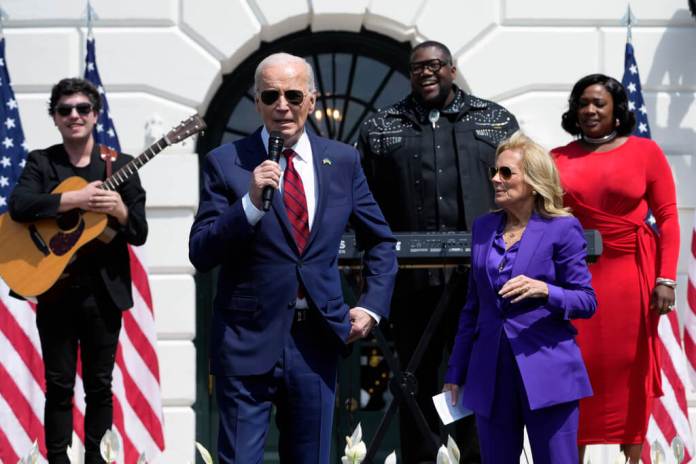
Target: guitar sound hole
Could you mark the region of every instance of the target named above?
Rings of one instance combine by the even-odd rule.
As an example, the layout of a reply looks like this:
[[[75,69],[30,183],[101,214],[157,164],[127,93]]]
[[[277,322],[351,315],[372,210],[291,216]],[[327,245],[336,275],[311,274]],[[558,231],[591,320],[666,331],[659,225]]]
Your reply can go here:
[[[74,209],[58,216],[56,220],[57,224],[60,229],[64,231],[68,231],[72,230],[76,228],[80,222],[81,217],[80,210]]]

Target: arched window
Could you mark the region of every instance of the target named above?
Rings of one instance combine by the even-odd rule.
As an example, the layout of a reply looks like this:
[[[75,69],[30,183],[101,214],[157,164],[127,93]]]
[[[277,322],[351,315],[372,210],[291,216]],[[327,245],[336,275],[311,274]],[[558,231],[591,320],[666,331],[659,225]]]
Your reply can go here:
[[[255,68],[261,60],[272,53],[283,52],[304,57],[314,69],[318,94],[315,111],[307,121],[311,128],[320,135],[352,144],[356,142],[360,123],[378,109],[393,104],[409,93],[408,62],[409,45],[366,31],[355,33],[333,31],[314,33],[303,31],[270,43],[266,43],[232,72],[224,77],[222,85],[211,103],[205,119],[210,127],[199,142],[199,153],[204,154],[223,143],[230,142],[251,134],[262,124],[255,107],[254,76]]]

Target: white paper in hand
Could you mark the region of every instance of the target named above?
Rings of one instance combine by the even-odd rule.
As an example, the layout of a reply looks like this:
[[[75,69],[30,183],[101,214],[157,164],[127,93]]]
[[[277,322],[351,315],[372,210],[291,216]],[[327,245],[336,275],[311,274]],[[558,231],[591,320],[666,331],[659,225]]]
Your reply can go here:
[[[459,389],[459,397],[456,406],[452,406],[451,401],[451,391],[446,391],[436,395],[432,398],[436,409],[440,418],[444,425],[450,424],[455,421],[472,414],[472,411],[462,406],[462,397],[463,389]]]

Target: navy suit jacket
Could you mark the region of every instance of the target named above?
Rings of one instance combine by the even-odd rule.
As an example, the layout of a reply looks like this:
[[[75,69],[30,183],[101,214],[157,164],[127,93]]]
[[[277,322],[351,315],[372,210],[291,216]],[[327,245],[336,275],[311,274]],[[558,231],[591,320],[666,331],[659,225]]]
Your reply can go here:
[[[295,244],[281,194],[274,194],[271,210],[253,227],[248,223],[242,207],[242,197],[248,192],[252,170],[268,157],[259,130],[249,137],[221,146],[208,154],[204,166],[199,209],[191,230],[189,245],[190,260],[200,272],[220,266],[212,323],[211,366],[213,372],[222,375],[253,375],[268,372],[279,358],[292,324],[299,282],[303,284],[311,306],[320,312],[332,331],[327,330],[326,348],[339,347],[346,341],[350,330],[348,307],[344,302],[337,258],[341,238],[349,221],[354,227],[357,239],[365,249],[362,293],[357,304],[382,316],[388,316],[396,271],[395,240],[369,189],[362,170],[357,150],[345,144],[320,137],[306,129],[311,145],[318,190],[315,216],[306,249],[300,255]]]
[[[463,386],[463,404],[476,413],[489,418],[494,399],[497,361],[503,332],[508,339],[521,374],[531,410],[590,396],[592,391],[580,351],[575,341],[576,330],[569,321],[574,318],[588,318],[595,312],[596,300],[586,262],[586,243],[580,223],[573,216],[548,218],[533,214],[521,239],[512,271],[511,278],[521,274],[548,283],[549,298],[526,299],[514,304],[501,298],[494,287],[487,259],[497,231],[505,219],[505,212],[494,212],[481,217],[475,221],[472,232],[472,268],[467,299],[462,311],[458,332],[446,376],[446,382]]]

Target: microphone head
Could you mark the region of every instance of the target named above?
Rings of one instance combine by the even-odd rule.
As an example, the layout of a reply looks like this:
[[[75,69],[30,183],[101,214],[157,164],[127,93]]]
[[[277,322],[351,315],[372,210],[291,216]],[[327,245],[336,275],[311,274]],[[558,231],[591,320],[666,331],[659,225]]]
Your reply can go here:
[[[270,159],[277,162],[283,149],[284,143],[281,131],[274,131],[269,134],[268,147],[268,155]]]

